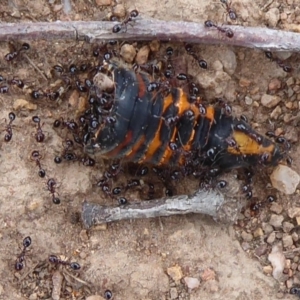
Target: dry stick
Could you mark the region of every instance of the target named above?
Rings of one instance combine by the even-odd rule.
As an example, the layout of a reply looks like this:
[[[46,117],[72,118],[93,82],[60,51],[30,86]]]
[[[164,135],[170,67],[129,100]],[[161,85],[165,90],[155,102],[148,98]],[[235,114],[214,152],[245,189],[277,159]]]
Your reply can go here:
[[[139,202],[117,207],[111,207],[99,205],[99,204],[84,202],[82,210],[82,218],[83,224],[87,229],[93,226],[114,221],[142,218],[148,218],[193,213],[199,213],[208,215],[227,221],[234,221],[235,215],[238,211],[237,207],[237,203],[240,203],[240,197],[238,193],[234,196],[230,196],[226,194],[226,197],[216,189],[209,190],[200,190],[192,196],[182,195],[166,199],[162,199]],[[231,209],[230,205],[233,203],[235,204]]]
[[[202,44],[224,44],[228,45],[246,47],[272,51],[285,51],[300,52],[300,35],[299,33],[255,27],[230,26],[226,25],[225,27],[230,28],[234,33],[233,37],[229,38],[214,28],[205,28],[203,22],[199,23],[189,22],[164,21],[151,19],[142,19],[136,21],[133,27],[127,25],[127,32],[112,34],[112,28],[117,23],[104,21],[100,22],[93,21],[87,22],[80,21],[76,22],[66,22],[38,23],[18,23],[20,24],[4,23],[0,24],[0,41],[21,40],[48,40],[59,39],[70,40],[81,39],[89,41],[121,40],[136,41],[149,41],[155,39],[163,41],[184,42]]]
[[[48,79],[44,74],[34,63],[26,54],[23,54],[23,55],[35,70],[42,76],[45,81],[48,81]]]

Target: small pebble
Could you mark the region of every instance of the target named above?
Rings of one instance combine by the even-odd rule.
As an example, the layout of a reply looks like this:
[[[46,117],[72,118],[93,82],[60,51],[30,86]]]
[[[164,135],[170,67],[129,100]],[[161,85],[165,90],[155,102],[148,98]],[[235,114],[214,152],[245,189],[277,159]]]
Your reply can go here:
[[[211,66],[213,70],[218,71],[223,71],[223,65],[221,61],[217,60],[215,60],[212,64]]]
[[[290,77],[285,83],[288,85],[286,86],[290,86],[294,84],[295,82],[295,81],[294,77]]]
[[[96,231],[103,231],[107,230],[107,223],[103,223],[105,224],[99,224],[93,227],[93,230]]]
[[[105,300],[102,296],[96,295],[92,295],[90,296],[89,296],[85,299],[88,300]]]
[[[156,40],[152,40],[154,41],[151,41],[149,45],[150,49],[152,52],[155,52],[159,51],[160,45],[160,41]]]
[[[111,0],[97,0],[95,1],[97,6],[110,6],[111,4]]]
[[[294,227],[294,224],[293,224],[289,222],[283,222],[282,227],[283,225],[283,230],[285,233],[289,233]]]
[[[262,236],[263,236],[263,232],[262,228],[258,228],[253,232],[253,236],[256,238]]]
[[[245,252],[251,249],[251,247],[249,243],[247,242],[242,242],[241,245],[242,248]]]
[[[284,235],[282,239],[283,245],[286,249],[287,248],[291,247],[293,244],[293,240],[291,236],[290,235],[286,235],[285,237]]]
[[[287,20],[287,16],[288,17],[286,13],[284,12],[283,11],[280,15],[280,19],[283,20]]]
[[[146,63],[148,60],[148,58],[150,50],[150,49],[148,45],[145,45],[143,46],[139,49],[135,59],[135,62],[139,65],[147,64]]]
[[[253,101],[253,99],[251,97],[247,96],[245,98],[245,103],[248,105],[252,105]]]
[[[291,288],[293,285],[293,279],[288,279],[286,282],[286,286],[288,289],[292,289]]]
[[[34,300],[38,299],[38,297],[37,293],[32,293],[29,297],[28,299],[30,300]]]
[[[177,283],[180,281],[183,276],[182,270],[180,266],[176,265],[176,266],[168,268],[167,270],[167,274]]]
[[[279,281],[281,281],[283,277],[283,272],[285,265],[285,257],[281,249],[278,245],[274,245],[272,249],[272,252],[268,255],[268,259],[271,263],[273,268],[272,274],[275,279]]]
[[[299,235],[295,232],[294,231],[291,235],[294,242],[297,242],[299,239]]]
[[[192,290],[198,288],[200,284],[200,283],[199,279],[191,277],[186,277],[185,276],[184,281],[188,289]]]
[[[275,91],[281,88],[281,81],[277,78],[273,78],[269,83],[268,87],[269,91]]]
[[[276,234],[277,233],[273,232],[268,236],[267,241],[268,244],[273,244],[276,238]]]
[[[255,250],[255,254],[259,257],[267,253],[268,248],[267,244],[263,244],[261,245],[257,248]]]
[[[270,275],[272,273],[273,269],[271,265],[267,265],[269,266],[264,266],[263,268],[263,272],[268,275]]]
[[[292,114],[286,113],[285,115],[284,113],[283,121],[286,123],[290,123],[292,119],[293,121],[294,117]],[[297,135],[295,138],[298,139]]]
[[[250,80],[246,78],[242,77],[239,81],[239,85],[242,87],[249,87],[251,83],[251,80]]]
[[[125,17],[126,15],[126,11],[125,7],[123,3],[119,3],[121,4],[118,4],[112,7],[112,14],[118,18],[120,18],[120,19]]]
[[[52,8],[53,12],[57,13],[58,12],[61,10],[62,10],[63,6],[64,5],[58,4],[56,6],[55,4]]]
[[[224,70],[229,74],[232,75],[234,74],[237,66],[236,56],[234,52],[228,48],[227,49],[223,49],[222,56],[220,56],[220,59],[223,65]]]
[[[210,268],[205,269],[201,274],[200,277],[202,281],[204,281],[215,280],[216,276],[216,274],[214,270]]]
[[[124,44],[121,48],[120,52],[120,56],[124,59],[124,61],[128,63],[132,63],[134,60],[136,56],[136,50],[134,46],[129,44]]]
[[[172,288],[170,288],[170,298],[173,300],[173,299],[177,299],[178,297],[178,293],[176,288],[174,287]]]
[[[269,234],[274,231],[273,227],[268,223],[263,223],[262,226],[262,228],[265,234]]]
[[[73,90],[70,95],[68,99],[68,102],[71,107],[78,107],[79,98],[79,94],[77,90]]]
[[[270,177],[272,184],[273,187],[282,192],[288,195],[292,194],[295,192],[298,185],[300,181],[300,176],[295,171],[288,167],[283,165],[280,165],[275,168]]]
[[[279,96],[275,95],[264,94],[261,98],[261,104],[266,107],[271,108],[275,107],[281,100],[281,98]]]
[[[282,110],[280,106],[276,106],[274,110],[271,112],[270,117],[275,120],[277,120],[282,113]]]
[[[285,103],[285,107],[289,109],[292,109],[293,107],[293,102],[291,101],[289,101]]]
[[[294,91],[290,86],[288,89],[288,98],[291,98],[293,96],[294,92]]]
[[[279,204],[275,202],[276,203],[272,203],[272,205],[270,207],[270,211],[271,211],[277,214],[281,214],[283,210],[283,209],[282,205]]]
[[[280,18],[280,13],[278,8],[275,7],[268,10],[265,15],[265,18],[269,26],[275,28]]]
[[[248,232],[243,231],[241,235],[242,239],[247,242],[249,242],[253,240],[253,235],[250,233],[246,233]]]
[[[114,83],[111,78],[109,78],[106,74],[99,72],[94,76],[93,81],[94,85],[95,85],[102,90],[107,91],[107,92],[112,91],[114,87]]]
[[[270,225],[271,225],[276,228],[278,228],[282,226],[282,221],[283,223],[284,217],[282,215],[278,215],[272,214],[269,221]]]
[[[28,100],[22,99],[18,99],[14,101],[13,105],[13,109],[16,110],[26,110],[33,111],[37,109],[37,105],[33,103],[26,101]]]

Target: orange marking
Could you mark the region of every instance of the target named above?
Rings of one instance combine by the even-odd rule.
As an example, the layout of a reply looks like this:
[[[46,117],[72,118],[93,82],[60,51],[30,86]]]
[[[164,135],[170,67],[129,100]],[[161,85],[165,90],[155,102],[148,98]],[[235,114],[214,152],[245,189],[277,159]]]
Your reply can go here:
[[[161,159],[159,163],[159,165],[166,164],[168,163],[173,154],[173,152],[167,144],[167,149],[166,147],[165,152]],[[175,127],[174,130],[172,137],[170,140],[170,142],[174,142],[175,141],[175,137],[177,133],[177,127]]]
[[[161,147],[162,143],[160,139],[160,132],[162,125],[164,121],[159,115],[158,118],[160,118],[159,126],[158,127],[155,135],[151,143],[150,143],[146,153],[145,154],[140,160],[139,163],[142,163],[147,161],[151,161],[151,159],[152,157],[159,147]],[[173,103],[172,96],[170,93],[168,96],[164,98],[164,103],[163,112]]]
[[[135,155],[136,155],[136,153],[139,149],[145,142],[145,136],[143,135],[135,144],[132,148],[125,156],[125,160],[130,161],[132,161],[133,160]]]
[[[274,150],[275,146],[274,144],[270,144],[267,148],[259,144],[253,139],[246,134],[242,132],[238,131],[233,131],[232,135],[235,140],[237,144],[236,148],[232,147],[228,147],[228,152],[237,155],[260,155],[264,153],[269,153],[270,155],[269,161],[270,159],[271,161],[272,154]]]
[[[214,120],[215,110],[213,106],[209,106],[207,107],[206,108],[206,113],[205,118],[209,119],[212,123]]]
[[[139,90],[138,93],[138,97],[141,98],[145,96],[147,87],[146,86],[144,81],[142,77],[138,72],[136,75],[136,76],[138,83]]]

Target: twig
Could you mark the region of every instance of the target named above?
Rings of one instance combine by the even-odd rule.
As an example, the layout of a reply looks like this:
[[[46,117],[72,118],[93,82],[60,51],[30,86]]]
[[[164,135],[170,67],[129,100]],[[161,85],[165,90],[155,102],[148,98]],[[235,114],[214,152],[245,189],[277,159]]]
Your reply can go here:
[[[60,298],[61,290],[63,279],[63,277],[60,271],[58,270],[57,270],[53,273],[52,278],[53,287],[52,292],[52,299],[55,300],[59,300]]]
[[[23,54],[23,55],[35,70],[39,73],[40,73],[40,75],[46,80],[44,81],[48,81],[47,77],[44,75],[44,74],[34,63],[26,54]]]
[[[80,283],[89,287],[91,287],[91,285],[87,282],[73,275],[69,272],[66,270],[63,271],[63,275],[64,275],[66,280],[67,280],[66,275],[72,278],[76,281]]]
[[[163,41],[184,42],[202,44],[224,44],[228,45],[246,47],[272,51],[283,51],[300,52],[300,33],[256,27],[228,26],[234,33],[233,37],[229,38],[213,28],[205,28],[203,22],[199,23],[189,22],[165,21],[150,19],[141,19],[136,22],[132,28],[129,26],[126,33],[112,34],[112,28],[115,23],[106,21],[102,22],[91,21],[87,22],[80,21],[76,22],[66,22],[38,23],[19,23],[15,24],[9,23],[4,23],[0,24],[0,41],[18,40],[35,40],[39,39],[48,40],[59,39],[70,40],[81,39],[89,41],[121,40],[136,41],[149,41],[155,39]]]
[[[237,192],[235,196],[225,196],[216,190],[199,190],[197,193],[191,196],[184,195],[178,196],[168,199],[162,199],[139,202],[117,207],[110,207],[92,203],[84,202],[82,210],[82,220],[84,225],[87,229],[93,226],[114,221],[141,218],[149,218],[163,216],[167,216],[192,213],[199,213],[209,215],[227,222],[229,221],[233,222],[239,209],[236,207],[241,203],[239,194]]]

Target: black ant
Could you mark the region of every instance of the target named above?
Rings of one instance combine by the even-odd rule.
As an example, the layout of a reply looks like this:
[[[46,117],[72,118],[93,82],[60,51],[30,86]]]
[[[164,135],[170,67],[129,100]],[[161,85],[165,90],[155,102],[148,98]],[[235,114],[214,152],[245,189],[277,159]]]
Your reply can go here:
[[[26,51],[30,49],[30,45],[27,43],[23,43],[20,49],[18,50],[16,50],[14,46],[11,43],[11,46],[13,49],[14,50],[8,53],[4,56],[5,60],[9,62],[15,59],[22,51]]]
[[[104,299],[107,300],[112,300],[113,296],[113,294],[110,290],[106,290],[104,293]]]
[[[270,195],[268,196],[267,196],[266,200],[265,200],[261,202],[257,202],[253,203],[250,205],[250,209],[253,213],[257,213],[259,210],[261,208],[268,203],[271,203],[276,201],[276,197],[275,197],[271,195]]]
[[[81,268],[80,264],[79,264],[76,262],[70,262],[62,260],[56,256],[54,255],[49,255],[49,259],[48,257],[49,262],[57,265],[59,264],[64,266],[68,266],[72,269],[76,271],[80,269]]]
[[[38,175],[43,178],[44,178],[46,174],[45,170],[41,167],[40,159],[41,161],[42,155],[38,152],[40,151],[34,150],[31,154],[30,160],[31,158],[31,160],[36,162],[36,164],[39,168],[39,170]]]
[[[0,92],[1,94],[5,94],[8,93],[9,89],[9,86],[5,85],[4,86],[0,86]]]
[[[122,197],[118,198],[118,204],[121,206],[125,205],[129,202],[128,201],[125,197]]]
[[[13,134],[12,127],[12,123],[15,119],[16,116],[15,115],[13,112],[11,112],[7,115],[9,116],[9,120],[10,120],[8,124],[6,125],[4,130],[7,132],[4,137],[4,141],[7,142],[9,142],[12,138]],[[6,122],[6,119],[5,120]]]
[[[234,9],[231,8],[230,5],[227,0],[220,0],[225,6],[225,8],[227,11],[230,19],[235,21],[237,19],[237,15]]]
[[[107,196],[112,197],[111,188],[109,183],[107,182],[102,183],[102,185],[100,185],[100,183],[101,179],[97,184],[99,186],[101,186],[102,190],[102,192],[106,194]]]
[[[140,180],[134,179],[130,179],[132,180],[128,180],[127,183],[126,188],[125,186],[126,191],[129,189],[139,186],[140,186],[141,182],[140,184]]]
[[[19,79],[14,78],[12,79],[9,81],[8,80],[9,84],[14,85],[15,85],[19,88],[21,89],[24,88],[24,83],[23,81]]]
[[[291,294],[298,295],[300,298],[300,287],[295,286],[293,287],[289,290],[289,294]]]
[[[126,33],[127,29],[127,24],[135,19],[139,14],[138,10],[134,9],[136,10],[132,10],[122,23],[118,24],[115,25],[112,30],[113,33],[117,33],[121,31],[122,28],[124,28]],[[115,16],[112,16],[111,19],[115,21]]]
[[[0,76],[0,83],[4,83],[5,82],[10,85],[14,85],[21,89],[25,86],[23,81],[19,79],[14,78],[10,80],[6,80],[1,74]],[[1,86],[0,87],[0,93],[4,94],[9,92],[9,86],[7,85],[3,85]]]
[[[37,123],[37,131],[35,135],[36,141],[40,143],[44,141],[45,139],[45,134],[43,132],[41,127],[44,126],[40,124],[41,121],[39,117],[37,116],[33,116],[32,119],[33,122],[36,123]]]
[[[60,92],[58,91],[49,91],[45,92],[41,90],[33,90],[31,93],[31,97],[36,100],[43,99],[41,98],[46,98],[52,101],[56,101],[59,97],[60,96]]]
[[[84,166],[90,166],[90,167],[94,166],[96,162],[95,161],[95,160],[89,157],[82,157],[80,160]]]
[[[214,27],[218,30],[223,33],[225,33],[225,34],[228,38],[232,38],[234,35],[233,31],[232,30],[228,28],[224,28],[219,26],[212,21],[210,20],[208,20],[204,22],[205,26],[205,27],[210,28]]]
[[[23,243],[23,249],[19,256],[18,257],[15,264],[15,270],[18,271],[22,270],[24,266],[23,263],[25,259],[26,250],[31,244],[31,240],[30,236],[28,236],[24,238]]]
[[[274,58],[272,53],[270,51],[266,51],[265,54],[266,57],[272,61],[275,61],[279,67],[280,67],[287,73],[288,73],[292,72],[293,68],[289,65],[284,63],[285,62],[277,58]]]
[[[189,55],[190,55],[198,62],[199,66],[203,69],[207,69],[208,65],[207,67],[207,62],[204,60],[198,57],[196,53],[193,51],[192,46],[191,44],[186,44],[185,47],[185,49]]]
[[[290,65],[286,64],[282,61],[278,59],[276,59],[276,61],[278,65],[278,66],[282,68],[284,72],[288,73],[292,72],[293,69],[292,68]]]
[[[55,179],[51,178],[49,180],[48,178],[47,184],[47,188],[49,192],[50,192],[52,196],[52,200],[54,204],[60,204],[60,199],[57,197],[55,197],[56,191],[55,192],[56,183]]]
[[[88,92],[88,88],[85,84],[84,86],[80,80],[76,80],[75,83],[76,87],[78,91],[84,93]]]
[[[215,100],[219,103],[218,104],[222,109],[222,114],[225,114],[227,116],[231,116],[232,114],[232,107],[222,98],[218,98]]]
[[[62,120],[62,124],[65,128],[66,126],[68,130],[73,131],[77,131],[78,127],[78,125],[73,119],[69,120],[69,118],[67,121],[63,121],[63,118]]]

